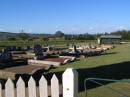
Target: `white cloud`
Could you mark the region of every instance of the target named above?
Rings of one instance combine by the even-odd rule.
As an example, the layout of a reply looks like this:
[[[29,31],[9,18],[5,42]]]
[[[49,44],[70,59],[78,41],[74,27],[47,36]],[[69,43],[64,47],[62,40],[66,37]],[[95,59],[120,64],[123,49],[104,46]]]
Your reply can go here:
[[[87,29],[91,30],[94,30],[94,27],[90,27]]]
[[[0,27],[0,31],[3,31],[2,27],[1,29]]]
[[[128,27],[122,26],[120,26],[115,29],[119,30],[128,30]]]

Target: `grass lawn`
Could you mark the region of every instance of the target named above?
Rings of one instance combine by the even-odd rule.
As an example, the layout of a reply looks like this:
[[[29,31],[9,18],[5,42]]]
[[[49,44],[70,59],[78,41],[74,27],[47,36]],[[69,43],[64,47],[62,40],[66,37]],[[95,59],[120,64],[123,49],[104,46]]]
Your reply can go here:
[[[87,78],[95,77],[96,78],[101,78],[114,79],[123,80],[130,79],[130,43],[126,43],[128,44],[116,45],[116,47],[115,48],[107,51],[105,55],[91,57],[79,60],[60,67],[59,68],[51,69],[50,73],[51,72],[62,72],[67,68],[71,67],[76,69],[78,71],[79,75],[79,97],[85,97],[85,93],[83,85],[84,83],[84,79]],[[121,83],[118,82],[114,83],[104,83],[107,85],[103,86],[96,86],[92,84],[90,84],[87,86],[88,90],[88,97],[124,97],[118,93],[112,91],[107,88],[106,87],[106,86],[110,86],[117,89],[121,89],[118,87],[122,87],[122,91],[124,91],[127,87],[130,91],[130,87],[127,86],[129,85],[123,85],[126,83]],[[128,89],[126,90],[127,91]]]

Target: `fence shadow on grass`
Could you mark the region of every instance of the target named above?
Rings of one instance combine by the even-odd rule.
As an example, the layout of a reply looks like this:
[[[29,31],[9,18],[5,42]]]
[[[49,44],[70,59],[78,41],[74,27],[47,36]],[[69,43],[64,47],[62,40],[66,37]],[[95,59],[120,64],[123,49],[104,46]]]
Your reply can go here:
[[[79,91],[84,91],[84,80],[87,78],[99,78],[114,79],[118,80],[125,79],[130,79],[130,61],[126,62],[125,62],[114,64],[102,66],[97,67],[93,68],[77,69],[77,70],[79,74]],[[92,84],[94,83],[89,82],[88,81],[87,89],[91,89],[97,87],[99,86],[97,85]],[[102,83],[104,84],[108,84],[108,82],[106,83]]]
[[[125,62],[114,64],[113,64],[102,66],[91,68],[89,68],[77,69],[79,77],[79,91],[84,91],[84,80],[87,78],[98,78],[113,79],[121,80],[122,79],[130,79],[130,61],[126,62]],[[44,74],[43,73],[39,73],[39,72],[33,75],[33,76],[36,81],[37,84],[39,80],[39,78],[43,75],[44,75],[47,80],[48,80],[48,84],[50,85],[50,81],[54,73],[49,73],[49,72]],[[56,75],[59,80],[60,84],[62,84],[62,75],[64,71],[60,72],[55,72]],[[96,85],[90,82],[88,82],[87,85],[87,89],[91,89],[99,86],[97,85]],[[103,84],[107,84],[111,82],[105,82],[107,83],[103,83]],[[29,77],[30,76],[26,77],[29,81]]]
[[[120,80],[123,79],[130,79],[130,61],[126,62],[124,62],[120,63],[107,65],[95,67],[93,68],[89,68],[77,69],[79,77],[79,91],[84,91],[84,80],[87,78],[99,78],[114,79]],[[42,75],[44,75],[47,80],[48,80],[48,84],[50,84],[50,81],[54,73],[46,73],[43,71],[39,71],[37,72],[33,75],[32,75],[36,81],[37,84]],[[62,84],[62,75],[64,71],[60,72],[57,72],[55,73],[57,77],[59,80],[60,84]],[[87,84],[87,89],[91,89],[97,87],[98,87],[98,85],[94,85],[94,84],[90,82],[88,83]],[[31,75],[22,75],[22,76],[22,78],[25,79],[23,80],[27,82],[29,79]],[[21,75],[20,75],[16,76],[15,84],[17,81],[17,80]],[[103,84],[109,84],[107,83],[109,82],[105,83]],[[6,82],[5,80],[4,83]]]
[[[77,69],[79,77],[79,91],[84,91],[84,80],[87,78],[100,78],[111,79],[115,79],[119,80],[124,79],[130,79],[130,61],[126,62],[125,62],[114,64],[113,64],[102,66],[91,68],[89,68]],[[57,77],[59,80],[60,84],[62,84],[62,77],[63,71],[61,72],[57,72],[55,73]],[[50,81],[54,73],[46,73],[48,74],[44,74],[44,75],[48,81],[49,83],[47,84],[50,84]],[[99,86],[97,85],[92,84],[94,83],[89,82],[87,86],[87,89],[91,89]],[[41,78],[40,77],[41,75],[41,73],[37,73],[39,74],[40,74],[39,77],[38,76],[37,74],[35,76],[34,74],[34,79],[38,80],[36,81],[40,80],[36,78]],[[111,82],[105,82],[107,83],[103,83],[103,84],[107,84]]]
[[[107,52],[102,55],[106,55],[117,54],[119,52]]]

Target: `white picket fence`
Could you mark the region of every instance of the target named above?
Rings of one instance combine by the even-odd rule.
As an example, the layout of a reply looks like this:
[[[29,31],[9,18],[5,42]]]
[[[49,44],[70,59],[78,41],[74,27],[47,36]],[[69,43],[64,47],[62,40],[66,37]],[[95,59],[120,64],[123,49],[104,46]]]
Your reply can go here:
[[[2,86],[0,83],[0,97],[48,97],[48,83],[44,76],[43,75],[39,81],[39,85],[40,86],[36,87],[36,83],[34,79],[32,78],[34,77],[30,77],[29,81],[28,82],[28,86],[26,89],[25,84],[25,83],[21,77],[18,80],[16,84],[16,89],[14,88],[14,84],[11,79],[8,79],[5,85],[5,89],[3,90],[2,91]],[[62,78],[62,89],[63,97],[77,97],[78,89],[78,73],[76,72],[77,71],[71,68],[69,68],[63,73]],[[59,81],[56,76],[55,74],[54,74],[51,80],[51,84],[50,88],[51,92],[51,97],[59,97],[59,92],[60,90]],[[39,96],[37,95],[39,92]],[[37,90],[38,87],[38,92]]]

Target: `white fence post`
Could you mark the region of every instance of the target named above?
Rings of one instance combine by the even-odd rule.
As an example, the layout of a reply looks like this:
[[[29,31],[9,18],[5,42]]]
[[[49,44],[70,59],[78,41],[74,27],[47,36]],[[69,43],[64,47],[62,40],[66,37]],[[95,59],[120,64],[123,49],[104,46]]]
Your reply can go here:
[[[48,97],[48,88],[47,81],[44,76],[42,76],[39,82],[39,87],[40,97]]]
[[[25,84],[22,78],[20,77],[17,82],[16,86],[17,90],[17,97],[25,97]]]
[[[55,74],[54,74],[51,80],[51,97],[59,97],[59,81],[56,76]]]
[[[28,89],[29,97],[36,97],[36,85],[35,81],[32,76],[31,77],[28,83]]]
[[[64,72],[62,76],[63,90],[63,97],[77,97],[78,89],[78,75],[77,71],[71,68],[68,69]]]
[[[14,97],[14,85],[11,79],[8,79],[5,85],[5,97]]]

